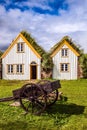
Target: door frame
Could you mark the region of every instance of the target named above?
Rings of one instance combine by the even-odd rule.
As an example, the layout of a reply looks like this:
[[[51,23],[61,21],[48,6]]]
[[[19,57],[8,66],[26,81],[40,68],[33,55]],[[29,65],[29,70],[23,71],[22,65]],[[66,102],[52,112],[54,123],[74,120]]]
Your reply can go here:
[[[30,81],[32,78],[32,66],[35,66],[36,68],[36,80],[37,78],[38,67],[36,66],[38,66],[36,62],[34,61],[33,60],[30,64]]]

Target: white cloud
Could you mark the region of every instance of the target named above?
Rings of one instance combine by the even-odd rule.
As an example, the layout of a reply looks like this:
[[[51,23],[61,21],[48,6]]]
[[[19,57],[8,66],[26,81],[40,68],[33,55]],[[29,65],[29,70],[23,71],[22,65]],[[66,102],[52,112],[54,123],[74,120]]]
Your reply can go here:
[[[41,3],[41,1],[37,3],[37,1],[31,1],[33,2],[29,1],[27,2],[23,2],[23,5],[28,6],[32,8],[34,7],[38,7],[44,10],[52,10],[52,8],[50,6],[46,5],[43,3]]]
[[[23,30],[27,30],[36,40],[37,42],[47,50],[48,50],[56,43],[60,41],[63,36],[68,35],[78,44],[80,44],[87,54],[87,47],[86,43],[87,39],[87,0],[83,0],[85,1],[83,2],[79,0],[78,2],[75,0],[65,0],[67,1],[69,5],[69,9],[65,11],[60,9],[60,11],[59,9],[60,14],[59,16],[47,14],[38,14],[30,10],[31,11],[25,10],[23,13],[21,10],[17,9],[11,9],[7,12],[3,6],[0,6],[0,47],[1,45],[3,46],[7,44],[8,46],[12,40],[17,36],[19,32]],[[30,7],[37,6],[42,8],[42,6],[44,4],[44,0],[42,4],[34,2],[34,0],[33,1],[32,3],[28,3]],[[51,9],[51,7],[47,6],[47,5],[43,7],[44,9],[46,8]],[[27,4],[26,2],[25,5]]]
[[[21,2],[21,3],[20,5],[20,1],[19,1],[14,4],[20,7],[26,6],[30,8],[34,8],[34,7],[43,9],[44,10],[50,10],[51,12],[52,8],[48,5],[48,0],[36,0],[38,1],[34,0],[30,0],[26,1]]]

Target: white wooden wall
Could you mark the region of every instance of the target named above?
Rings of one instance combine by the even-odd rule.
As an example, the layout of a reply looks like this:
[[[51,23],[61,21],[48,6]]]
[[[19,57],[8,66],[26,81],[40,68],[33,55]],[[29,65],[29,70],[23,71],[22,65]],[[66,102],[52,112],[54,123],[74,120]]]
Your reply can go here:
[[[29,80],[30,78],[30,65],[32,61],[35,61],[37,65],[37,71],[38,69],[37,74],[37,79],[40,79],[41,77],[41,62],[40,58],[37,57],[33,51],[29,48],[27,44],[23,43],[25,44],[24,47],[24,51],[25,49],[24,53],[17,53],[17,44],[15,44],[8,54],[2,59],[3,69],[3,79],[14,79],[25,80]],[[9,64],[15,64],[13,65],[18,64],[24,64],[24,74],[7,74],[6,69],[6,65]],[[25,42],[21,39],[23,38],[19,38],[17,42]]]
[[[53,78],[56,79],[65,79],[69,80],[73,79],[77,79],[77,64],[78,58],[65,44],[62,48],[68,48],[69,52],[69,56],[65,58],[61,57],[61,49],[59,51],[53,58],[54,67],[53,68]],[[60,69],[60,63],[69,63],[69,72],[61,72]]]

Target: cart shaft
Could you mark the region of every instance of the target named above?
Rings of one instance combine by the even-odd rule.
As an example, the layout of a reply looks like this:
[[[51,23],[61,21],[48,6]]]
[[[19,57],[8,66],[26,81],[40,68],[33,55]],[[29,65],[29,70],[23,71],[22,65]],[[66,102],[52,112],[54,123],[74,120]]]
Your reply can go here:
[[[14,97],[8,97],[6,98],[1,98],[0,101],[1,102],[11,101],[14,100]]]

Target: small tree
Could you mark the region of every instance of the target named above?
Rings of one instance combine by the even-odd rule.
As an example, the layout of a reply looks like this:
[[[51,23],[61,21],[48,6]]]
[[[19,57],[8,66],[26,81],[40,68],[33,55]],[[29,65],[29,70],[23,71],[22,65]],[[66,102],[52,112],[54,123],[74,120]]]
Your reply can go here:
[[[42,67],[43,71],[47,72],[51,71],[53,67],[53,63],[52,58],[51,58],[49,53],[47,53],[43,55],[42,62]]]
[[[82,65],[83,75],[84,78],[87,78],[87,54],[84,54]]]

